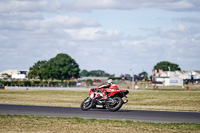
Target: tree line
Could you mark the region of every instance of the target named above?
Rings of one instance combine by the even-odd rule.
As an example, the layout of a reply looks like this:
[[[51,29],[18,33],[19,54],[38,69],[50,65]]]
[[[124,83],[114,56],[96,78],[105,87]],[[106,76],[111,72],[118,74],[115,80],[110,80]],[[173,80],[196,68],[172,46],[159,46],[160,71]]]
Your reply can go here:
[[[94,77],[92,76],[101,77],[113,77],[116,75],[113,74],[112,76],[111,74],[104,72],[106,71],[100,70],[96,70],[88,71],[84,69],[84,70],[81,71],[80,74],[81,77]]]
[[[52,80],[56,79],[59,80],[68,80],[73,77],[75,78],[84,77],[94,76],[99,77],[110,77],[114,78],[116,76],[113,74],[109,74],[102,70],[95,70],[89,71],[85,70],[85,69],[81,71],[76,61],[68,55],[63,53],[61,53],[47,61],[46,60],[40,61],[39,61],[29,68],[29,71],[28,78],[32,79],[49,80],[49,79]],[[165,71],[169,71],[169,67],[171,72],[172,71],[181,70],[181,69],[178,64],[172,63],[168,61],[162,61],[158,63],[153,67],[153,70],[157,70],[157,71],[161,70]],[[138,74],[140,75],[136,75],[136,77],[143,78],[147,79],[148,75],[148,73],[144,71],[140,73]]]

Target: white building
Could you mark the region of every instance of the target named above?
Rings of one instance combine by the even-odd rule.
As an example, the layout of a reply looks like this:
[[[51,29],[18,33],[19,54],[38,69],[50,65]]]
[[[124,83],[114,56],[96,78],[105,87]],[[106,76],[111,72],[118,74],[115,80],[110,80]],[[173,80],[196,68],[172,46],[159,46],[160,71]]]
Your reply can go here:
[[[183,80],[200,80],[200,71],[162,71],[164,72],[156,73],[153,79],[153,83],[159,86],[159,85],[166,86],[183,86]]]
[[[23,79],[27,78],[28,75],[28,71],[26,70],[5,70],[7,71],[0,72],[1,77],[3,77],[5,74],[11,77],[11,79]]]

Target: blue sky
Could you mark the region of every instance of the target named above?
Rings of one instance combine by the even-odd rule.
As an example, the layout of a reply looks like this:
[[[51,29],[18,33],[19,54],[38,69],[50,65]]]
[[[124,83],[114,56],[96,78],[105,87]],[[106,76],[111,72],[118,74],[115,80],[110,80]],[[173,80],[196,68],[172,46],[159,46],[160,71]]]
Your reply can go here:
[[[11,69],[27,69],[39,60],[48,60],[60,53],[66,53],[76,60],[79,65],[81,70],[103,70],[111,74],[118,76],[122,74],[131,74],[130,69],[132,69],[136,75],[144,70],[151,75],[154,65],[161,61],[167,61],[178,64],[182,70],[200,70],[200,10],[200,1],[196,0],[117,0],[36,0],[32,1],[26,0],[0,0],[0,44],[1,48],[0,53],[0,71]]]

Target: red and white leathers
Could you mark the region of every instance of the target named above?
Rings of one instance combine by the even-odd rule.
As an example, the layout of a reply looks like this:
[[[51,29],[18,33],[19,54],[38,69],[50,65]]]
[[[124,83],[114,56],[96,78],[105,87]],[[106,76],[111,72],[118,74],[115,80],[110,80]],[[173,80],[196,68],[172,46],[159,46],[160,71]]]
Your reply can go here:
[[[106,84],[108,85],[103,85],[98,88],[100,89],[104,88],[113,89],[120,89],[112,82],[110,83]]]
[[[98,89],[103,95],[103,98],[101,99],[107,99],[107,95],[110,91],[111,92],[115,90],[116,90],[120,89],[112,82],[112,79],[109,79],[107,84],[105,85],[100,86]]]

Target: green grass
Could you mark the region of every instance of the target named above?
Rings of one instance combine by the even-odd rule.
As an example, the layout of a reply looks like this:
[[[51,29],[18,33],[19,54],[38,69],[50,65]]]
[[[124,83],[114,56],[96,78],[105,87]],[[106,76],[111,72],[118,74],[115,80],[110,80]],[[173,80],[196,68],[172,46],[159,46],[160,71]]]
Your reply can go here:
[[[182,111],[187,111],[200,112],[200,91],[170,91],[150,90],[146,91],[142,90],[144,91],[132,91],[128,94],[128,98],[129,102],[127,104],[123,105],[122,109],[131,109],[152,110],[159,110]],[[86,91],[79,91],[57,90],[22,90],[0,90],[0,104],[9,104],[32,105],[53,106],[76,107],[80,107],[81,102],[88,96],[88,92]]]
[[[191,84],[191,83],[187,85],[185,84],[183,89],[182,86],[158,86],[158,90],[173,91],[183,91],[187,90],[187,86],[190,92],[191,91],[200,91],[200,84]],[[155,90],[154,87],[155,86],[151,86],[153,85],[147,82],[139,82],[138,81],[137,86],[139,86],[139,90]],[[123,83],[122,83],[119,82],[115,84],[120,88],[128,88],[126,87],[132,88],[132,84],[131,82],[127,82]],[[95,84],[96,87],[99,84]]]
[[[29,133],[36,132],[66,132],[75,133],[80,132],[78,133],[101,132],[120,133],[129,132],[134,133],[132,132],[141,133],[156,133],[160,132],[165,133],[173,132],[180,133],[200,133],[200,126],[199,124],[187,123],[158,123],[136,122],[131,121],[107,120],[97,120],[93,119],[71,118],[51,117],[47,117],[25,116],[16,116],[4,115],[0,115],[0,131],[1,133],[10,132],[31,132]]]
[[[126,132],[147,133],[153,133],[158,132],[167,133],[171,132],[184,133],[200,133],[200,124],[186,123],[161,123],[163,124],[158,123],[136,122],[121,120],[123,121],[113,120],[98,120],[92,119],[72,118],[50,117],[23,116],[22,116],[0,115],[0,133],[11,132],[35,132],[69,132],[74,133],[81,132],[113,132],[122,133]],[[129,102],[127,104],[123,105],[123,109],[163,110],[184,111],[189,111],[200,112],[200,91],[196,91],[172,90],[142,90],[138,91],[131,91],[128,95]],[[33,105],[56,106],[79,107],[81,102],[87,97],[89,92],[85,91],[50,90],[46,90],[0,90],[0,104],[12,104]]]
[[[200,92],[198,91],[137,91],[129,94],[129,102],[125,105],[123,106],[126,108],[132,108],[130,107],[137,109],[164,110],[183,111],[191,111],[200,112]]]

